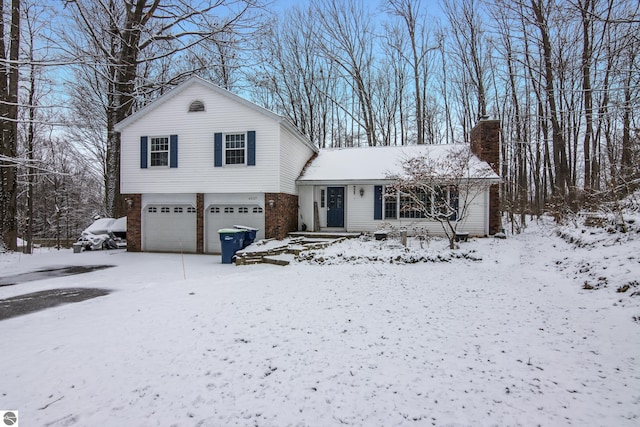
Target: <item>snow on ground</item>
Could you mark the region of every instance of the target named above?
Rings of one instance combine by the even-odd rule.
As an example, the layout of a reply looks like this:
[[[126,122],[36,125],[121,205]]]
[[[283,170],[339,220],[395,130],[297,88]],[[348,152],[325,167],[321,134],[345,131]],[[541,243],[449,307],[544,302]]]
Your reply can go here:
[[[522,234],[506,239],[473,239],[452,252],[471,256],[451,255],[444,240],[433,240],[423,249],[414,241],[408,251],[389,242],[350,240],[288,267],[221,265],[219,256],[112,252],[40,252],[32,256],[0,255],[0,277],[51,266],[111,264],[117,267],[75,276],[31,282],[0,288],[0,299],[41,290],[63,287],[112,288],[110,295],[1,321],[0,408],[18,410],[24,426],[130,425],[134,426],[319,425],[544,425],[637,426],[640,422],[640,321],[640,297],[616,292],[617,285],[640,275],[640,239],[626,241],[624,245],[580,247],[561,239],[550,227],[533,224]],[[590,290],[582,289],[591,271],[579,272],[585,259],[598,271],[607,266],[609,286]],[[409,253],[425,259],[417,264]],[[346,253],[358,256],[345,263]],[[391,253],[394,263],[384,260]]]

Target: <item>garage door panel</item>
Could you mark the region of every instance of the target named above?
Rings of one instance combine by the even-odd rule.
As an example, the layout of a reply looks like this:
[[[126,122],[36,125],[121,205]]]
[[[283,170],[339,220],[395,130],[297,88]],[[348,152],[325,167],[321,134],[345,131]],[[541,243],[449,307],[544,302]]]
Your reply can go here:
[[[188,205],[176,205],[161,204],[157,205],[150,205],[145,208],[143,218],[144,240],[145,245],[144,250],[149,251],[172,252],[196,252],[196,212],[195,207]]]
[[[238,225],[253,227],[258,229],[257,238],[264,238],[264,215],[263,208],[257,205],[243,205],[221,204],[219,205],[212,205],[207,208],[205,212],[205,227],[206,251],[212,253],[219,253],[221,249],[218,230],[222,228],[229,228]]]

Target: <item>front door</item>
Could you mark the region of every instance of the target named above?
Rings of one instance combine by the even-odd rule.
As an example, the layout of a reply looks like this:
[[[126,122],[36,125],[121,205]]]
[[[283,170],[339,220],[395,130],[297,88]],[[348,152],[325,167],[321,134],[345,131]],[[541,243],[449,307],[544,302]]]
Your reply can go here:
[[[327,187],[327,227],[344,227],[344,187]]]

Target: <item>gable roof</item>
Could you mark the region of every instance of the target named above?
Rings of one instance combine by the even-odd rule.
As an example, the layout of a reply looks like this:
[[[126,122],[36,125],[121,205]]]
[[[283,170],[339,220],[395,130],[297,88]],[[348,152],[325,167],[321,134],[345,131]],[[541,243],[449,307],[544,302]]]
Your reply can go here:
[[[466,144],[448,144],[446,145],[385,146],[357,148],[329,149],[320,150],[319,154],[309,163],[296,182],[303,184],[312,184],[326,182],[338,182],[389,181],[388,176],[402,174],[402,162],[408,159],[425,156],[441,160],[451,153],[461,149],[468,154],[471,148]],[[472,155],[470,159],[470,175],[490,180],[500,180],[487,163]]]
[[[126,127],[150,113],[160,106],[169,101],[191,86],[198,84],[234,102],[238,103],[270,118],[283,126],[289,131],[295,135],[316,153],[319,149],[314,145],[292,124],[285,118],[244,98],[237,95],[206,80],[195,75],[190,77],[185,81],[142,108],[121,121],[115,124],[114,131],[121,132]]]

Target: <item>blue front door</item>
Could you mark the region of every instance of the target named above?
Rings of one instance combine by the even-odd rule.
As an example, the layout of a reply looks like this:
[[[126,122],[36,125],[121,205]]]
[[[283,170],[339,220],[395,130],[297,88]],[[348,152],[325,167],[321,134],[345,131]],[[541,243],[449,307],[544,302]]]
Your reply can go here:
[[[344,187],[327,187],[327,227],[344,227]]]

